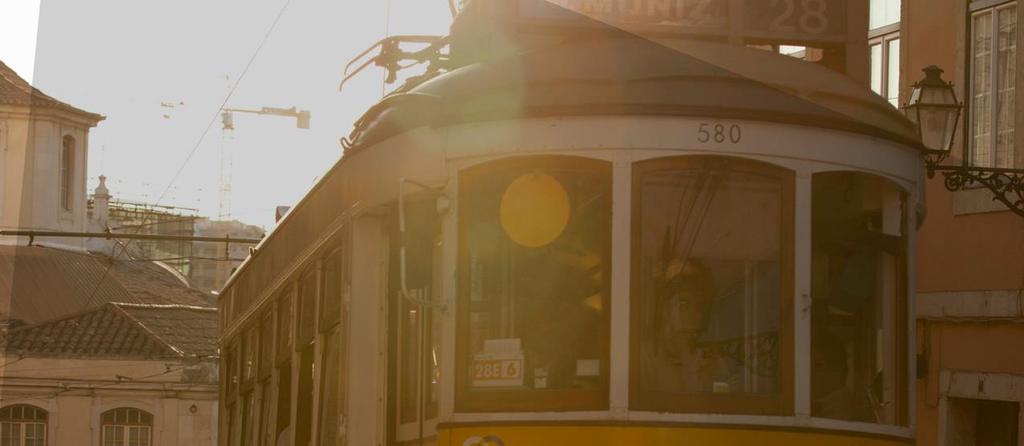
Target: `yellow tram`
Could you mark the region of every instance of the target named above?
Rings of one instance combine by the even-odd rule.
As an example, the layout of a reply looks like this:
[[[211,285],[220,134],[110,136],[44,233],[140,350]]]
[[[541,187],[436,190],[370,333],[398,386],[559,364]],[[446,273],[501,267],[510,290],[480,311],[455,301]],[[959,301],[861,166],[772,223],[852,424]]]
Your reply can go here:
[[[431,62],[426,74],[411,79],[368,111],[345,142],[346,153],[239,268],[222,292],[220,445],[714,445],[889,445],[914,443],[912,338],[913,253],[922,175],[919,140],[910,122],[856,79],[858,40],[829,40],[828,20],[845,20],[841,34],[856,27],[865,2],[803,1],[807,18],[781,34],[783,43],[817,42],[818,64],[779,54],[756,26],[784,19],[747,20],[753,30],[713,30],[719,14],[733,22],[776,3],[711,1],[639,2],[631,14],[648,11],[710,29],[701,36],[628,32],[608,24],[618,2],[475,1],[460,12],[447,38],[386,39],[373,63],[395,70],[401,58]],[[409,41],[424,45],[417,52],[399,49]]]

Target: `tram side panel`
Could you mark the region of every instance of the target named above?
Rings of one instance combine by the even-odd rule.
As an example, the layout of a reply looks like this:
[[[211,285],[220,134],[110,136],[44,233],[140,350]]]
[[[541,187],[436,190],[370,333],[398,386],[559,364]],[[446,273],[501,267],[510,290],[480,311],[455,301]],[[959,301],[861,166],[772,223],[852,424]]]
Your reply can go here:
[[[350,350],[347,366],[349,374],[347,418],[346,423],[347,445],[380,444],[383,432],[382,426],[385,410],[382,398],[386,386],[385,373],[387,369],[385,312],[386,306],[386,284],[387,240],[383,218],[377,217],[363,217],[352,220],[352,288],[350,338]]]

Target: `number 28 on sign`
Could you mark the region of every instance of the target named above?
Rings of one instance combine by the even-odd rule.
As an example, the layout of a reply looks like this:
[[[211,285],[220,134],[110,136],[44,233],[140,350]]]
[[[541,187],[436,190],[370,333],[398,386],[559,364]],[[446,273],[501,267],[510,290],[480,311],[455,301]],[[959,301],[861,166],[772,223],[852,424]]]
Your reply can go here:
[[[483,358],[478,357],[473,361],[471,373],[474,387],[511,387],[523,385],[523,357]]]

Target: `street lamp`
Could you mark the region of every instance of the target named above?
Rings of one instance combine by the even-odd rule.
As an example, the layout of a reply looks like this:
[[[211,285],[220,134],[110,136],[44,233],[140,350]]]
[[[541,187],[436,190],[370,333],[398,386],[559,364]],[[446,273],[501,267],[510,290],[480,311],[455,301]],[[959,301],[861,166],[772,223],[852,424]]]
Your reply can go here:
[[[944,81],[941,77],[943,70],[934,65],[922,69],[925,74],[924,79],[914,84],[909,103],[904,106],[905,114],[916,126],[923,143],[929,150],[943,159],[948,156],[953,144],[957,125],[961,112],[962,106],[958,101],[952,84]]]
[[[933,65],[924,68],[925,78],[914,84],[910,100],[903,108],[905,115],[913,122],[926,149],[925,160],[928,178],[933,178],[936,172],[943,172],[945,189],[954,192],[978,185],[986,187],[994,193],[993,199],[1001,202],[1018,215],[1024,218],[1024,170],[1016,169],[981,167],[971,166],[966,145],[961,165],[940,165],[949,156],[955,139],[956,128],[961,114],[962,106],[957,99],[952,83],[944,81],[941,76],[943,70]]]

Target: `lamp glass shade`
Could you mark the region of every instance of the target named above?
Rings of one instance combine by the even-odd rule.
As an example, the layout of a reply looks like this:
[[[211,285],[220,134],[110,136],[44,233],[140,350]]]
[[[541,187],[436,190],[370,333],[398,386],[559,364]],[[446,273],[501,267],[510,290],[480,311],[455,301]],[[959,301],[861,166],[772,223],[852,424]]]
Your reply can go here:
[[[947,83],[941,79],[942,70],[933,66],[925,69],[926,78],[914,85],[910,99],[905,108],[906,116],[916,125],[923,143],[930,150],[940,152],[950,152],[953,143],[961,109],[952,85]]]
[[[952,107],[918,106],[916,112],[916,119],[922,141],[927,149],[944,152],[951,150],[960,110]]]

